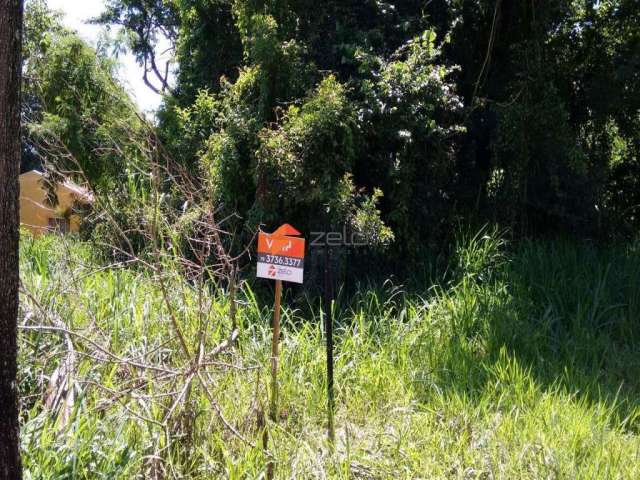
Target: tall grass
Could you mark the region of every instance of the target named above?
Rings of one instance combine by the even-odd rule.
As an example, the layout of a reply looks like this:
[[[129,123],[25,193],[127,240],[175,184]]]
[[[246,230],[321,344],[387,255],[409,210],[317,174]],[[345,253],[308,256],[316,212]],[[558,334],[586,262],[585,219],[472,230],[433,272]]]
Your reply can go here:
[[[278,478],[531,478],[640,478],[640,325],[640,258],[634,246],[602,248],[559,242],[524,244],[510,249],[494,230],[461,238],[445,280],[414,294],[388,282],[377,289],[366,289],[336,305],[337,442],[333,452],[326,443],[324,340],[319,309],[284,311],[280,384],[282,412],[278,425],[269,425]],[[22,443],[26,478],[150,478],[149,460],[163,440],[156,426],[139,418],[160,418],[162,412],[148,411],[143,400],[124,396],[120,402],[105,402],[105,390],[119,384],[112,366],[80,355],[75,382],[76,395],[71,420],[65,424],[41,402],[47,379],[58,365],[65,350],[64,341],[56,334],[28,331],[21,335]],[[112,351],[129,356],[143,350],[171,356],[163,346],[171,332],[159,290],[144,270],[99,268],[86,245],[49,236],[37,241],[25,239],[22,248],[22,276],[24,285],[46,309],[57,313],[67,325],[89,337],[105,336]],[[221,368],[215,375],[215,389],[222,411],[238,430],[257,444],[255,448],[242,443],[223,427],[200,391],[188,399],[193,418],[178,444],[163,450],[164,475],[173,478],[260,478],[268,460],[261,448],[256,418],[267,401],[270,307],[261,304],[247,287],[238,313],[241,332],[237,348],[224,355],[224,363],[244,368]],[[194,330],[196,319],[188,315],[191,300],[186,296],[177,307],[182,310],[185,332]],[[228,308],[224,295],[211,291],[211,308],[221,312]],[[225,335],[222,330],[214,332],[213,344]]]

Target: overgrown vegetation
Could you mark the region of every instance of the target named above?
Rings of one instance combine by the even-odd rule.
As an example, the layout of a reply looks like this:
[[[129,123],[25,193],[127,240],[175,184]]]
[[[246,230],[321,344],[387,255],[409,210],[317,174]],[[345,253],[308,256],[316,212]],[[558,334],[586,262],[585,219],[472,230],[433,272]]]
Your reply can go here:
[[[313,207],[298,227],[305,230],[343,221],[339,214],[319,217],[314,213],[335,199],[334,186],[341,182],[346,169],[351,174],[352,198],[379,190],[380,217],[406,250],[400,253],[420,259],[425,249],[437,249],[451,238],[452,222],[498,222],[519,237],[564,234],[603,239],[632,237],[637,234],[639,68],[640,36],[637,26],[640,10],[635,0],[578,1],[565,0],[542,4],[496,0],[450,1],[234,0],[172,2],[111,0],[100,22],[128,33],[132,51],[150,62],[161,31],[174,42],[176,83],[159,114],[159,132],[177,161],[190,166],[200,165],[214,181],[210,187],[250,230],[281,215],[297,219],[302,205]],[[319,124],[315,115],[291,115],[315,102],[331,102],[320,93],[327,81],[334,82],[344,116]],[[298,163],[312,165],[331,181],[323,185]],[[294,119],[299,142],[283,141]],[[265,163],[265,152],[271,151],[280,161]],[[296,193],[295,205],[289,198],[292,187]],[[265,192],[279,201],[263,198]]]
[[[325,440],[324,342],[319,309],[315,301],[285,309],[280,382],[282,407],[278,426],[268,423],[279,478],[612,478],[636,478],[640,473],[638,333],[640,264],[637,247],[599,249],[590,244],[534,243],[508,247],[495,232],[487,230],[459,241],[451,268],[434,286],[416,294],[390,282],[378,288],[361,288],[353,298],[338,298],[334,305],[337,323],[336,360],[338,441],[331,455]],[[245,286],[237,310],[239,333],[237,345],[206,366],[208,387],[217,400],[224,418],[253,448],[226,427],[200,385],[194,384],[172,418],[168,415],[181,380],[157,380],[163,374],[149,371],[141,376],[129,362],[151,362],[169,370],[181,368],[184,360],[160,286],[146,268],[105,268],[94,260],[89,245],[52,236],[36,240],[22,237],[23,294],[21,360],[24,464],[30,478],[150,478],[159,476],[198,478],[254,478],[263,473],[268,459],[260,445],[262,411],[267,403],[270,310]],[[229,297],[214,289],[198,300],[197,287],[177,274],[166,272],[173,309],[187,338],[195,338],[202,325],[197,304],[204,301],[209,322],[207,344],[210,348],[228,337]],[[66,361],[71,346],[76,357],[68,388],[48,387],[48,382]],[[67,342],[62,330],[47,330],[53,318],[73,333]],[[55,391],[63,397],[56,406],[45,406]],[[94,342],[117,355],[118,360],[99,353]]]
[[[147,134],[120,88],[110,80],[114,70],[106,51],[129,48],[145,67],[147,82],[165,95],[154,134],[172,160],[197,177],[226,214],[237,215],[234,230],[246,243],[262,223],[271,229],[284,217],[303,231],[360,227],[353,219],[367,217],[368,224],[379,226],[378,237],[365,228],[361,233],[376,247],[387,245],[393,236],[399,246],[387,252],[388,270],[400,257],[418,261],[452,240],[452,224],[497,222],[519,238],[560,234],[602,240],[634,238],[637,234],[639,109],[637,2],[630,0],[583,2],[567,0],[547,5],[524,3],[511,7],[500,0],[463,2],[361,2],[327,1],[317,5],[306,0],[228,0],[175,2],[112,0],[98,22],[112,29],[112,41],[101,44],[97,54],[64,28],[39,0],[28,2],[26,52],[27,91],[25,108],[33,133],[65,145],[63,149],[41,148],[30,136],[25,139],[25,165],[37,155],[71,171],[67,157],[71,154],[95,186],[106,193],[129,181],[135,169],[150,170],[138,144]],[[156,58],[158,41],[164,36],[174,51],[175,86]],[[135,215],[138,199],[123,191],[118,195],[127,214]],[[186,200],[173,193],[176,204]],[[370,264],[381,262],[374,253]]]
[[[640,259],[638,241],[640,117],[640,5],[634,0],[531,2],[486,1],[110,0],[97,22],[116,31],[94,49],[65,27],[43,0],[27,1],[24,51],[23,168],[43,167],[52,183],[65,174],[90,187],[96,201],[84,217],[80,238],[22,236],[21,253],[20,379],[23,459],[28,478],[259,478],[273,461],[279,478],[640,478]],[[290,221],[309,239],[313,231],[354,233],[365,246],[328,248],[327,270],[335,279],[337,438],[334,450],[327,445],[323,313],[318,294],[321,250],[308,248],[304,287],[286,289],[278,423],[266,418],[271,314],[267,282],[255,282],[251,254],[257,229],[269,229]],[[130,49],[144,68],[147,85],[165,96],[154,123],[139,113],[117,80],[111,50]],[[160,65],[156,50],[162,36],[172,45],[174,66]]]

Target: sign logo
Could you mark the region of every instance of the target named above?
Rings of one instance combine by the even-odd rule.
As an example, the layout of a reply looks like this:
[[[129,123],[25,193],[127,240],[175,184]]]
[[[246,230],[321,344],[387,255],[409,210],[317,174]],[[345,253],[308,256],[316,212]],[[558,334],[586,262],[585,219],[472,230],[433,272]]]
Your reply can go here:
[[[297,283],[302,283],[303,279],[305,244],[304,238],[296,237],[301,234],[289,224],[284,224],[271,234],[259,231],[258,240],[258,252],[257,274],[258,278],[267,278]]]

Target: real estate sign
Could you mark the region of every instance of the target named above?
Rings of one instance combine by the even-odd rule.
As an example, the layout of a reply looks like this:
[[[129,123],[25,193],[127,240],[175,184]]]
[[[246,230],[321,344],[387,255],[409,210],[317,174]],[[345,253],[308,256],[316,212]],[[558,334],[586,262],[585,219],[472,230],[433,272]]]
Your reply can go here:
[[[305,240],[295,236],[301,233],[288,224],[284,224],[271,234],[259,231],[257,253],[258,257],[257,270],[257,277],[299,283],[303,283]]]

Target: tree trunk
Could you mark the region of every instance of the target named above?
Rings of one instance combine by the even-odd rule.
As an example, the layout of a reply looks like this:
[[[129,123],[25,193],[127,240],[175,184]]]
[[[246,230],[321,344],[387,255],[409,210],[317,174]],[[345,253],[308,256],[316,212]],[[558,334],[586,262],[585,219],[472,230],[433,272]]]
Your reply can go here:
[[[22,478],[19,450],[19,431],[16,375],[17,371],[17,325],[19,273],[18,248],[19,237],[18,194],[19,186],[18,179],[20,159],[20,108],[22,17],[23,7],[22,0],[0,0],[0,480],[8,479],[13,480]]]

